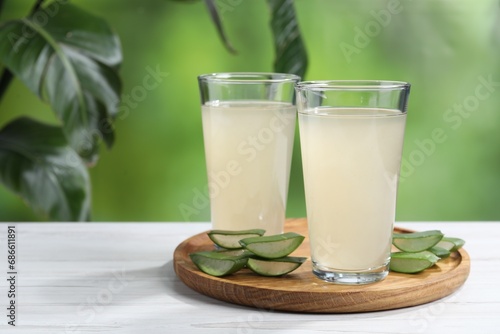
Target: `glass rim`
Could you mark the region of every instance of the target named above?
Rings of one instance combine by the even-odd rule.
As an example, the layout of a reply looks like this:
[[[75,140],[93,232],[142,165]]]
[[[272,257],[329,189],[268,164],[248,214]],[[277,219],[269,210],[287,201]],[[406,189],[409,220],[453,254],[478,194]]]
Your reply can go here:
[[[301,78],[294,74],[285,73],[263,72],[222,72],[218,73],[214,73],[204,74],[198,76],[198,80],[201,81],[217,83],[251,84],[274,83],[298,83]]]
[[[409,89],[411,85],[410,83],[402,81],[376,80],[319,80],[317,81],[305,81],[299,82],[296,86],[297,90],[353,90],[370,90],[393,89],[391,90],[400,89]]]

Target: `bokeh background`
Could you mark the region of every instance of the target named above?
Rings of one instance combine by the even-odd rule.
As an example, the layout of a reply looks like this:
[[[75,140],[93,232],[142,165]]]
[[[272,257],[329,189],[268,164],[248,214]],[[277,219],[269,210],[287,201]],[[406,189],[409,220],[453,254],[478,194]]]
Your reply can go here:
[[[397,210],[397,220],[500,220],[500,9],[498,0],[408,0],[396,1],[340,0],[295,0],[295,6],[309,56],[309,69],[304,79],[380,79],[408,81],[412,83]],[[203,190],[207,181],[206,176],[198,92],[196,76],[203,73],[233,71],[271,71],[274,58],[271,33],[269,26],[270,13],[264,0],[221,0],[217,2],[228,36],[239,54],[231,55],[223,47],[202,1],[180,2],[164,0],[74,0],[72,2],[106,19],[119,35],[123,45],[124,61],[121,73],[128,102],[123,102],[121,117],[116,121],[117,141],[111,151],[102,148],[100,162],[92,169],[93,221],[209,221],[209,205],[193,205],[197,192]],[[14,81],[0,105],[0,126],[22,113],[50,122],[55,121],[49,108],[41,103],[19,81]],[[287,215],[291,217],[306,216],[298,134],[294,150]],[[21,200],[0,186],[0,221],[39,221]],[[6,0],[0,20],[25,16],[34,1],[21,0]],[[129,98],[151,69],[164,73],[157,87],[139,99]],[[180,209],[187,207],[194,208],[188,214]]]

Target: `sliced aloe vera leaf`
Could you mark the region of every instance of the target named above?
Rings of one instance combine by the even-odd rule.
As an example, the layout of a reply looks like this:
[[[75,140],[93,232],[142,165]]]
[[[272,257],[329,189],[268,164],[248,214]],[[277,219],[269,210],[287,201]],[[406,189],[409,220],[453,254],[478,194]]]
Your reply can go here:
[[[291,253],[301,244],[305,237],[293,232],[289,232],[287,233],[269,236],[247,238],[240,240],[240,243],[244,248],[261,257],[269,259],[274,259],[284,257]]]
[[[465,243],[464,239],[449,237],[443,237],[442,239],[436,246],[442,247],[448,249],[452,252],[456,251],[462,247]]]
[[[215,251],[218,253],[226,256],[245,257],[249,257],[254,254],[253,253],[245,249],[242,248],[238,249],[233,249],[229,250],[225,249]]]
[[[430,267],[436,263],[440,259],[436,255],[431,252],[427,251],[415,253],[401,252],[395,252],[391,254],[390,266],[390,270],[395,272],[406,273],[417,273],[422,271]]]
[[[194,264],[202,271],[207,274],[218,277],[228,275],[233,273],[243,268],[246,264],[248,260],[248,257],[243,255],[237,256],[232,256],[216,251],[205,251],[188,254],[190,257]]]
[[[451,253],[450,250],[440,247],[437,245],[432,247],[428,250],[437,256],[442,259],[445,258],[449,257]]]
[[[393,245],[399,249],[404,252],[421,252],[430,248],[434,246],[442,239],[444,235],[441,231],[435,230],[426,231],[409,233],[393,233]]]
[[[275,259],[270,259],[256,258],[252,257],[248,259],[247,266],[249,269],[258,274],[264,276],[281,276],[289,273],[295,270],[303,264],[307,259],[306,257],[286,257]]]
[[[451,254],[453,247],[454,249],[455,245],[454,243],[450,241],[444,240],[445,238],[442,239],[442,240],[437,243],[434,247],[439,247],[448,250]]]
[[[223,248],[228,249],[238,249],[243,247],[239,243],[240,240],[245,238],[262,236],[266,231],[262,229],[252,229],[250,230],[231,231],[227,230],[213,230],[208,233],[209,238],[217,245]]]

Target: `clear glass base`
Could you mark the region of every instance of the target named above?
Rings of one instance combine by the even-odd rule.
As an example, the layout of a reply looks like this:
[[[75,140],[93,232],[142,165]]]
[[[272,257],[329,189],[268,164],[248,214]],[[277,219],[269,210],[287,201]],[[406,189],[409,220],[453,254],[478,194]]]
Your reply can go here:
[[[338,284],[351,285],[357,285],[374,283],[382,280],[388,275],[389,269],[389,263],[379,267],[370,269],[365,271],[340,271],[337,269],[333,269],[321,266],[314,262],[313,263],[313,273],[319,278],[325,281]]]

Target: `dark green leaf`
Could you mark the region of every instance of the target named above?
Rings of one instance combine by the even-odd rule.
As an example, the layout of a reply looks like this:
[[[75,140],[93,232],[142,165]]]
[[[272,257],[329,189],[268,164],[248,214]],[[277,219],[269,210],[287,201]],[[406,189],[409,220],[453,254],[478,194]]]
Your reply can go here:
[[[237,52],[231,44],[225,33],[224,29],[223,28],[221,19],[214,0],[204,0],[212,20],[214,23],[216,27],[218,33],[224,45],[229,52],[233,54],[236,54]]]
[[[275,51],[275,56],[274,71],[282,73],[290,73],[295,74],[303,78],[306,72],[308,60],[306,50],[301,35],[293,3],[293,0],[268,0],[268,4],[271,9],[271,27],[273,32]]]
[[[106,22],[70,4],[63,4],[56,1],[25,19],[10,21],[0,26],[0,59],[27,87],[50,104],[62,122],[64,132],[72,147],[90,162],[96,157],[98,140],[102,137],[109,148],[113,142],[113,131],[109,125],[112,119],[117,113],[121,83],[117,73],[117,68],[122,59],[120,44],[117,36],[111,31]]]
[[[0,181],[8,188],[20,196],[36,211],[47,215],[49,219],[60,221],[82,221],[90,219],[90,184],[88,172],[83,162],[76,152],[68,144],[60,127],[50,126],[24,117],[13,121],[0,130]]]

